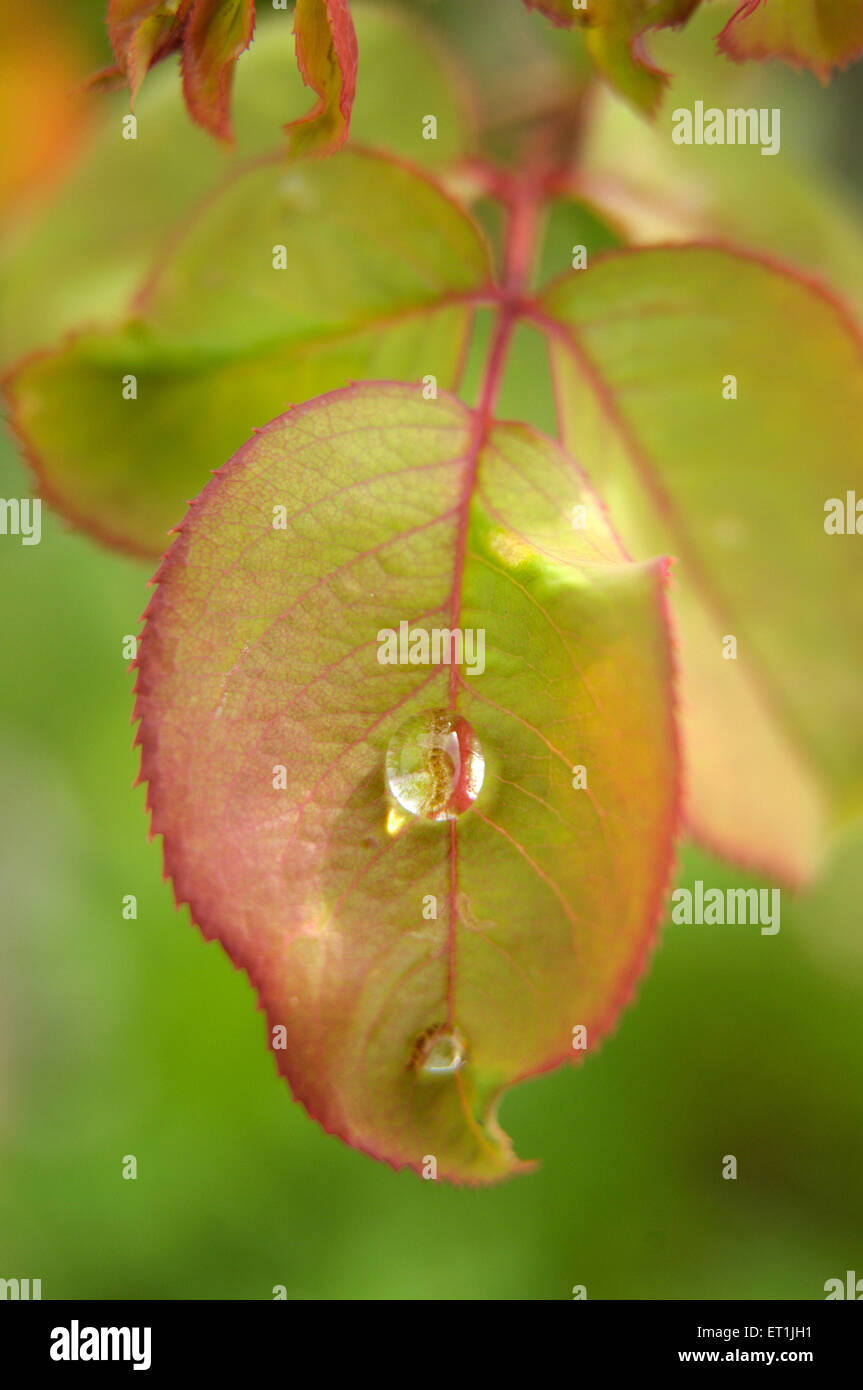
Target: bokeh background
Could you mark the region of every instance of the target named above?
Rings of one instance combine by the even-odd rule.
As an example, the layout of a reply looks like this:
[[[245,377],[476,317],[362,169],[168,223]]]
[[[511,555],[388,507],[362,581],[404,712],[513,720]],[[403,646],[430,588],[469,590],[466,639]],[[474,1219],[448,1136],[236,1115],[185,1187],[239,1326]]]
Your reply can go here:
[[[665,927],[648,976],[612,1038],[581,1066],[534,1080],[505,1098],[500,1116],[522,1156],[543,1158],[536,1173],[486,1191],[457,1190],[390,1171],[328,1137],[303,1113],[277,1078],[251,990],[217,946],[205,944],[162,880],[160,845],[149,841],[130,723],[132,679],[121,651],[147,603],[148,567],[100,548],[44,509],[41,546],[0,540],[0,1277],[41,1278],[44,1298],[268,1299],[279,1284],[295,1299],[566,1299],[582,1283],[591,1298],[823,1298],[825,1281],[863,1267],[863,935],[863,838],[853,825],[837,836],[819,884],[798,898],[783,894],[782,929],[774,938],[747,927]],[[748,216],[753,240],[806,239],[811,261],[856,298],[863,255],[859,129],[863,106],[861,71],[851,69],[825,91],[811,78],[773,69],[734,74],[742,89],[783,108],[783,171],[812,224],[781,229],[766,170]],[[102,24],[104,0],[3,2],[7,34],[0,85],[6,193],[29,197],[35,176],[46,188],[72,158],[81,135],[62,94],[109,57]],[[451,40],[500,103],[507,71],[535,51],[561,52],[560,41],[512,0],[405,2]],[[684,847],[678,881],[746,887],[759,881]],[[32,484],[8,437],[0,444],[0,497],[23,496]],[[686,42],[687,63],[708,65],[722,4]],[[641,138],[622,110],[608,115],[608,138],[622,161]],[[717,207],[731,207],[743,196],[731,173],[715,191]],[[675,69],[685,50],[673,35],[652,46]],[[726,1154],[738,1157],[738,1181],[721,1179]],[[137,920],[121,916],[125,894],[138,897]],[[123,1158],[137,1157],[138,1179],[122,1180]],[[841,621],[841,594],[824,622]]]

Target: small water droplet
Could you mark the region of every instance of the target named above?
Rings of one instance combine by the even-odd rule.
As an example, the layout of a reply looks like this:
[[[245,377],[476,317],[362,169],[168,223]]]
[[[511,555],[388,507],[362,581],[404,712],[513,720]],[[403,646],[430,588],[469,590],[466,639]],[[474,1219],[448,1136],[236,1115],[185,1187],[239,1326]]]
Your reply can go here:
[[[466,1042],[457,1030],[437,1025],[427,1030],[420,1038],[414,1050],[412,1065],[421,1075],[432,1078],[453,1075],[463,1066],[466,1058]]]
[[[452,820],[473,805],[484,783],[485,762],[479,739],[469,723],[462,717],[445,710],[433,710],[414,716],[405,722],[391,738],[386,754],[385,769],[388,788],[398,805],[414,816],[435,821]]]

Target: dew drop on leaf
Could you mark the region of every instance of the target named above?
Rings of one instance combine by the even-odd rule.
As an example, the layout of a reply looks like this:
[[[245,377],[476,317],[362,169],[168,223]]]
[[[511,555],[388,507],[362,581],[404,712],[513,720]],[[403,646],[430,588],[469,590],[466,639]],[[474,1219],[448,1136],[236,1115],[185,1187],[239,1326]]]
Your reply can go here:
[[[387,749],[385,767],[387,787],[400,808],[416,817],[436,821],[452,820],[473,805],[484,782],[485,761],[479,739],[470,724],[462,717],[445,710],[430,710],[409,718],[393,735]]]
[[[466,1043],[457,1030],[443,1027],[434,1027],[426,1032],[420,1039],[414,1052],[413,1066],[421,1076],[432,1078],[452,1075],[460,1069],[465,1062],[466,1052]]]

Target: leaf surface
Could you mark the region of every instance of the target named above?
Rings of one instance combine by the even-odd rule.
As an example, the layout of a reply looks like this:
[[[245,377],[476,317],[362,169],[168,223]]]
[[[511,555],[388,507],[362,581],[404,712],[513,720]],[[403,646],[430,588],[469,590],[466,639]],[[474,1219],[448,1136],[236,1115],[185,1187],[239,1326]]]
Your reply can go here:
[[[720,49],[735,61],[781,59],[797,67],[809,68],[826,82],[834,67],[841,67],[863,54],[863,5],[852,0],[744,0],[723,30],[718,39]]]
[[[543,301],[552,318],[550,346],[562,438],[583,463],[635,557],[666,551],[679,560],[675,602],[682,640],[682,712],[690,826],[725,854],[799,882],[810,875],[818,855],[825,814],[852,815],[862,802],[863,766],[856,656],[863,640],[863,607],[854,537],[825,533],[825,504],[858,486],[863,445],[863,358],[859,336],[841,309],[822,290],[768,263],[719,248],[652,249],[611,256],[553,286]],[[722,398],[727,373],[738,379],[738,400]],[[737,660],[723,659],[723,637],[737,637]],[[846,604],[842,626],[829,620],[836,596]]]
[[[218,938],[260,993],[278,1066],[310,1113],[329,1131],[398,1167],[437,1164],[437,1176],[465,1182],[493,1181],[521,1168],[494,1116],[503,1087],[584,1053],[573,1049],[573,1029],[584,1024],[590,1048],[607,1032],[645,962],[669,872],[677,793],[669,644],[664,615],[665,563],[629,564],[578,471],[556,445],[522,425],[478,427],[476,415],[450,396],[427,402],[415,387],[374,382],[346,389],[291,411],[262,430],[216,475],[192,507],[158,575],[138,659],[137,712],[153,831],[163,836],[166,870],[206,936]],[[459,816],[435,820],[402,811],[384,780],[387,748],[407,722],[429,711],[468,721],[482,747],[485,774],[475,799]],[[380,663],[380,632],[406,621],[412,629],[484,630],[485,668]],[[575,765],[586,767],[587,788],[573,788]],[[287,507],[287,528],[272,526],[278,507]],[[446,1039],[456,1040],[463,1064],[456,1067]],[[571,525],[575,507],[584,507],[582,528]]]
[[[62,512],[106,541],[141,554],[161,555],[167,533],[209,476],[258,426],[291,405],[361,377],[386,375],[415,381],[432,375],[442,389],[455,384],[472,315],[471,297],[480,294],[491,275],[485,247],[471,221],[428,180],[385,158],[346,151],[333,160],[288,168],[275,159],[236,177],[175,246],[149,283],[134,319],[117,330],[79,335],[58,351],[27,359],[5,387],[17,430],[46,494]],[[123,395],[130,378],[135,378],[135,399]]]

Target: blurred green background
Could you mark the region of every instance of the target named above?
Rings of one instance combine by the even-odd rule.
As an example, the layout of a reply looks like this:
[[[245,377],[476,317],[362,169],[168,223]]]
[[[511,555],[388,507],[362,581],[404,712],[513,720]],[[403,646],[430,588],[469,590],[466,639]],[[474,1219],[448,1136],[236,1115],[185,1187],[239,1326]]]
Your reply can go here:
[[[148,567],[103,550],[43,509],[43,539],[38,548],[0,539],[0,1277],[42,1278],[44,1298],[269,1299],[276,1284],[296,1299],[567,1299],[576,1283],[592,1298],[824,1298],[824,1281],[863,1267],[863,942],[860,931],[863,843],[853,828],[837,841],[821,882],[804,898],[783,894],[782,930],[771,938],[750,927],[665,927],[650,971],[613,1037],[580,1067],[533,1080],[505,1099],[500,1116],[522,1157],[542,1156],[537,1172],[489,1190],[457,1190],[393,1172],[326,1136],[291,1099],[275,1072],[251,989],[215,944],[207,947],[162,880],[160,846],[149,842],[130,724],[132,679],[121,651],[147,603]],[[789,124],[807,130],[805,158],[836,182],[853,218],[859,152],[847,133],[862,111],[860,73],[850,72],[824,93],[812,79],[776,74]],[[106,61],[99,0],[74,6],[77,50],[93,68]],[[743,886],[758,882],[688,849],[681,854],[678,881]],[[0,449],[0,497],[24,496],[31,485],[10,441]],[[415,4],[443,28],[455,23],[457,5]],[[723,1155],[737,1156],[738,1181],[722,1180]],[[122,1180],[124,1155],[138,1159],[137,1181]],[[138,897],[137,920],[121,916],[125,894]],[[486,13],[515,7],[515,0],[488,0]]]

